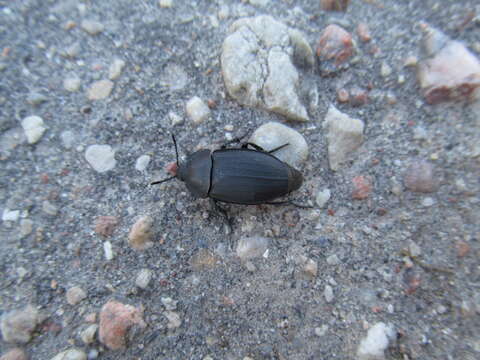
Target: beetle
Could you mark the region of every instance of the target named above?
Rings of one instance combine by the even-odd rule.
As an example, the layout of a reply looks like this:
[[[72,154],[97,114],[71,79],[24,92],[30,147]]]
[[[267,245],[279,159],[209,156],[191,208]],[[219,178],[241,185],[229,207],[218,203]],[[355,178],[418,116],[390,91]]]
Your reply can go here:
[[[294,204],[290,201],[276,202],[271,201],[300,188],[303,182],[303,177],[301,173],[286,163],[280,160],[272,154],[276,151],[289,145],[288,143],[267,152],[258,145],[248,142],[243,144],[240,148],[226,148],[226,144],[217,150],[201,149],[188,156],[186,162],[179,163],[178,149],[175,137],[172,133],[173,142],[175,147],[177,171],[175,175],[166,179],[152,182],[151,185],[158,184],[176,178],[185,183],[188,190],[197,198],[209,198],[213,200],[228,203],[248,205],[263,204]],[[255,148],[250,150],[249,146]],[[237,139],[232,142],[241,140]]]

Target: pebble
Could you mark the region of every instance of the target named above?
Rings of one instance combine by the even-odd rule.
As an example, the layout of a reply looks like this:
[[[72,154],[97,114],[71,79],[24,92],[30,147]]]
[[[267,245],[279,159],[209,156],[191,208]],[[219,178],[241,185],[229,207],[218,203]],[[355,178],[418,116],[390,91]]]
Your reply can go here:
[[[136,159],[135,168],[138,171],[145,171],[148,166],[149,163],[151,159],[152,158],[148,155],[143,155]]]
[[[98,325],[96,324],[92,324],[80,332],[80,337],[84,344],[88,345],[89,344],[93,343],[95,340],[96,334],[98,329]]]
[[[81,28],[89,34],[92,35],[96,35],[100,33],[104,30],[104,25],[101,23],[97,21],[88,19],[84,19],[81,23]]]
[[[113,233],[119,222],[117,217],[113,216],[98,216],[95,223],[95,227],[94,231],[98,234],[105,237],[110,237]]]
[[[105,241],[103,245],[104,249],[104,251],[105,259],[108,261],[112,260],[114,256],[112,248],[112,245],[110,241]]]
[[[87,356],[82,350],[74,348],[72,348],[64,351],[58,354],[51,359],[52,360],[87,360]]]
[[[408,55],[404,62],[404,66],[407,67],[415,67],[418,63],[418,59],[417,57],[413,55]]]
[[[90,100],[101,100],[107,98],[110,94],[113,88],[114,84],[111,80],[109,80],[103,79],[105,80],[100,80],[93,83],[90,87],[87,92],[87,98]]]
[[[254,133],[250,136],[249,142],[253,143],[268,151],[288,143],[289,145],[273,153],[275,157],[295,168],[298,168],[301,164],[305,162],[308,156],[308,145],[304,137],[297,131],[285,125],[275,122],[269,122],[256,129]]]
[[[28,356],[26,354],[22,349],[18,348],[14,348],[5,353],[0,357],[0,360],[28,360]]]
[[[320,5],[322,10],[327,11],[340,11],[344,12],[347,10],[350,0],[320,0]]]
[[[435,200],[433,198],[429,197],[424,197],[426,198],[422,199],[422,203],[421,201],[423,207],[430,207],[434,205],[435,204]]]
[[[161,299],[162,304],[164,305],[165,309],[169,311],[176,310],[178,301],[176,301],[168,297],[164,298],[163,296]]]
[[[88,353],[88,357],[87,355],[88,360],[96,360],[99,356],[99,351],[96,349],[90,349]]]
[[[182,322],[178,313],[177,312],[169,311],[165,311],[164,314],[165,316],[169,321],[167,325],[168,328],[171,329],[179,328]]]
[[[341,262],[336,254],[333,254],[326,258],[327,265],[328,264],[334,266],[339,264]]]
[[[415,192],[428,193],[436,191],[438,184],[438,180],[435,174],[433,165],[423,160],[414,160],[409,167],[408,167],[404,176],[404,183],[406,187],[410,190]]]
[[[335,171],[339,169],[348,159],[349,155],[360,147],[363,142],[363,136],[364,124],[361,120],[351,118],[347,115],[339,111],[331,104],[325,119],[324,125],[328,130],[327,136],[328,146],[328,153],[330,168]]]
[[[5,208],[2,215],[2,221],[10,221],[15,222],[19,219],[20,215],[20,211],[18,210],[11,210],[7,208]]]
[[[365,23],[359,23],[357,27],[357,33],[359,37],[362,42],[367,42],[371,41],[371,36],[369,28],[367,24]]]
[[[314,331],[316,336],[317,336],[321,337],[325,335],[328,330],[329,326],[325,324],[320,327],[316,327]]]
[[[297,30],[291,28],[269,16],[262,15],[256,17],[242,18],[234,22],[228,30],[228,35],[223,42],[221,58],[222,75],[229,95],[243,105],[262,108],[282,115],[292,120],[301,121],[309,121],[309,116],[299,93],[301,79],[297,67],[297,63],[306,68],[313,68],[314,60],[313,51],[304,36]]]
[[[73,147],[75,140],[75,136],[73,132],[68,130],[61,132],[60,137],[63,145],[66,149],[70,149]]]
[[[34,115],[35,116],[29,116],[23,119],[21,124],[25,133],[27,140],[29,144],[34,144],[38,142],[46,130],[44,123],[42,118]]]
[[[136,286],[142,289],[147,289],[149,285],[153,275],[153,271],[149,269],[145,268],[141,269],[137,275],[135,282]]]
[[[136,221],[132,227],[128,236],[128,242],[131,247],[136,250],[144,250],[149,248],[154,245],[152,241],[153,233],[153,218],[147,215],[141,217]]]
[[[381,67],[381,76],[385,78],[386,77],[390,76],[392,73],[392,68],[386,62],[382,62]]]
[[[75,76],[72,77],[64,78],[63,85],[65,89],[66,90],[70,92],[75,92],[79,90],[81,83],[81,82],[80,78],[79,78]]]
[[[22,219],[20,222],[20,234],[22,238],[24,238],[31,234],[33,230],[33,221],[29,219]]]
[[[417,245],[414,241],[410,240],[409,245],[409,250],[411,257],[417,257],[421,255],[421,250],[420,246]]]
[[[350,104],[353,106],[360,106],[365,105],[368,101],[369,97],[368,92],[364,89],[357,86],[354,86],[350,91]]]
[[[345,103],[349,101],[349,93],[346,89],[342,88],[337,90],[337,98],[338,102],[343,103]]]
[[[42,211],[49,215],[54,216],[58,213],[58,208],[47,200],[44,200],[42,204]]]
[[[173,5],[173,0],[159,0],[159,6],[162,8],[171,8]]]
[[[317,195],[316,196],[316,201],[317,205],[321,208],[323,208],[330,199],[331,197],[331,193],[330,189],[326,188],[325,189],[318,191]]]
[[[88,147],[85,153],[85,157],[87,161],[96,172],[101,173],[109,171],[114,169],[116,165],[115,152],[110,145],[101,145],[95,144]]]
[[[4,342],[24,344],[29,342],[32,334],[36,327],[42,320],[39,312],[33,305],[29,305],[20,310],[15,310],[3,313],[0,320],[0,328]]]
[[[217,262],[217,258],[207,249],[204,248],[200,249],[191,257],[190,262],[191,267],[196,271],[199,271],[211,269],[216,266]]]
[[[207,104],[200,99],[199,97],[195,96],[188,101],[186,105],[186,112],[189,117],[193,122],[193,123],[197,125],[203,122],[209,118],[210,114],[210,110]]]
[[[346,62],[353,54],[353,43],[351,34],[341,27],[335,24],[330,24],[323,31],[318,42],[317,49],[317,55],[319,59],[319,66],[322,76],[328,76],[346,67]]]
[[[80,287],[76,286],[67,290],[66,295],[67,303],[73,306],[84,300],[87,296],[86,292]]]
[[[236,253],[239,258],[243,261],[251,259],[262,256],[266,252],[268,248],[269,243],[269,239],[258,236],[253,237],[242,237],[238,242],[236,249]]]
[[[318,272],[318,265],[316,261],[312,259],[307,259],[303,266],[303,269],[302,269],[304,273],[308,277],[312,279],[316,277]]]
[[[371,178],[366,176],[361,175],[353,178],[352,181],[353,186],[352,193],[352,198],[356,200],[363,200],[369,197],[369,196],[372,191],[372,182]]]
[[[99,332],[99,341],[112,350],[117,350],[126,348],[126,338],[127,332],[132,326],[136,325],[143,329],[146,325],[142,317],[142,310],[133,306],[123,304],[114,300],[109,300],[102,308],[100,313]]]
[[[357,351],[358,360],[380,360],[385,359],[384,351],[388,348],[390,341],[394,340],[396,334],[394,329],[392,325],[388,325],[382,322],[380,322],[369,328],[366,338],[362,339]]]
[[[80,43],[76,42],[67,47],[64,52],[64,56],[71,58],[75,58],[81,51],[81,47]]]
[[[472,100],[475,96],[476,91],[480,86],[480,62],[476,56],[466,48],[464,44],[458,41],[452,40],[440,31],[423,23],[422,27],[424,32],[423,43],[423,49],[426,55],[422,61],[418,64],[417,71],[417,78],[427,103],[434,104],[450,100]]]
[[[179,116],[179,115],[172,111],[171,110],[168,114],[168,116],[170,120],[172,126],[174,126],[182,124],[184,120],[183,117]]]
[[[47,101],[48,99],[46,96],[41,93],[37,92],[30,92],[27,98],[27,102],[32,105],[35,105],[33,106],[39,105]]]
[[[111,80],[115,80],[119,78],[126,64],[124,60],[118,58],[113,61],[109,68],[109,79]]]
[[[324,291],[324,296],[327,303],[331,303],[334,299],[334,294],[333,289],[330,285],[326,285]]]

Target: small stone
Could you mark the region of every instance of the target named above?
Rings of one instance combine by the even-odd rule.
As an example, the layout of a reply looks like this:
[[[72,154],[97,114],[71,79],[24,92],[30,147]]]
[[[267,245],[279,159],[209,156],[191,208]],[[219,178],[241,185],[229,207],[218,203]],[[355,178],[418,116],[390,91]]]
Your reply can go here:
[[[236,249],[236,253],[239,258],[243,261],[251,259],[262,256],[266,252],[268,248],[269,240],[266,238],[258,236],[253,237],[244,237],[240,239],[237,245]]]
[[[211,269],[216,266],[217,262],[217,258],[207,249],[203,248],[199,250],[190,258],[190,263],[191,267],[196,271],[199,271]]]
[[[104,251],[105,259],[108,261],[112,260],[114,256],[112,248],[112,245],[110,241],[105,241],[103,245],[104,249]]]
[[[312,259],[307,259],[307,260],[303,266],[303,271],[307,277],[314,279],[317,275],[318,270],[318,266],[317,262]]]
[[[457,255],[459,258],[464,257],[469,253],[470,249],[470,247],[468,243],[464,241],[459,241],[456,243]]]
[[[320,0],[320,5],[322,10],[327,11],[340,11],[344,12],[347,10],[350,0]]]
[[[174,126],[182,124],[184,120],[183,117],[179,116],[179,115],[172,111],[171,110],[168,114],[168,116],[171,122],[172,126]]]
[[[367,337],[362,340],[360,344],[357,352],[358,360],[381,360],[385,359],[384,351],[387,349],[391,340],[394,340],[396,334],[392,325],[386,325],[383,321],[372,326],[367,333]]]
[[[348,156],[353,152],[358,149],[363,142],[363,136],[364,124],[361,120],[351,118],[347,115],[339,111],[332,105],[331,105],[325,119],[324,127],[328,128],[327,138],[328,144],[328,152],[330,168],[335,171],[348,160]]]
[[[138,171],[145,171],[148,166],[149,163],[151,159],[152,158],[148,155],[141,155],[136,161],[135,165],[135,169]]]
[[[145,269],[141,269],[136,278],[135,283],[136,286],[142,289],[147,289],[149,285],[152,278],[153,274],[152,270],[144,268]]]
[[[71,288],[67,290],[66,295],[67,303],[73,306],[77,304],[86,298],[87,296],[86,292],[81,288],[77,286]]]
[[[100,313],[99,334],[99,341],[112,350],[124,349],[127,345],[127,331],[132,327],[136,325],[143,329],[146,325],[143,320],[142,315],[143,311],[140,309],[130,305],[125,305],[114,300],[109,300],[102,308]]]
[[[90,100],[101,100],[107,98],[110,94],[113,88],[114,84],[111,80],[101,80],[94,82],[90,87],[87,92],[87,98]]]
[[[98,324],[94,324],[90,325],[86,328],[80,333],[80,337],[84,344],[88,345],[94,342],[98,328]]]
[[[173,5],[173,0],[159,0],[159,6],[162,8],[171,8]]]
[[[90,313],[85,316],[84,321],[87,323],[96,323],[97,319],[97,315],[94,311],[94,313]]]
[[[408,167],[404,176],[404,183],[407,188],[412,191],[417,192],[428,193],[436,191],[438,184],[438,180],[435,174],[434,167],[429,163],[425,161],[421,160],[416,160]]]
[[[109,171],[114,169],[116,165],[115,152],[110,145],[99,145],[95,144],[88,147],[85,153],[85,157],[87,161],[92,167],[95,171],[101,173]]]
[[[87,359],[90,360],[96,360],[99,356],[99,351],[96,349],[90,349],[88,353]]]
[[[330,303],[334,300],[334,296],[333,289],[330,285],[326,285],[324,291],[324,296],[327,303]]]
[[[342,88],[337,90],[337,98],[338,102],[343,103],[345,103],[349,101],[349,93],[346,89]]]
[[[417,257],[421,255],[421,250],[420,246],[418,246],[415,242],[411,240],[409,244],[409,248],[410,256],[413,257]]]
[[[49,215],[54,216],[58,213],[58,208],[47,200],[45,200],[42,204],[42,211]]]
[[[24,118],[21,123],[29,144],[34,144],[38,142],[46,130],[44,123],[42,118],[38,116],[29,116]]]
[[[0,319],[0,328],[4,342],[7,342],[24,344],[29,342],[32,334],[36,327],[42,320],[38,310],[34,307],[29,305],[23,309],[3,313]]]
[[[314,331],[316,336],[321,337],[325,335],[328,330],[328,325],[325,324],[320,327],[316,327]]]
[[[110,237],[113,233],[118,224],[118,220],[117,217],[113,216],[100,216],[96,219],[94,232],[98,234],[105,237]]]
[[[430,207],[434,205],[435,204],[435,200],[433,198],[429,197],[424,197],[426,198],[422,199],[422,206],[426,207]]]
[[[3,354],[0,358],[0,360],[28,360],[28,356],[26,354],[22,349],[18,348],[14,348]]]
[[[149,248],[154,245],[152,241],[153,233],[153,218],[149,216],[141,216],[135,223],[132,227],[128,236],[128,242],[131,247],[136,250],[144,250]]]
[[[180,326],[182,322],[178,313],[176,312],[171,311],[167,311],[165,312],[164,313],[165,317],[169,320],[167,327],[170,329],[174,329],[180,327]]]
[[[328,264],[334,266],[339,264],[341,262],[336,254],[333,254],[326,258],[327,265]]]
[[[82,51],[80,43],[76,42],[67,47],[64,51],[63,55],[70,58],[74,58]]]
[[[87,356],[82,350],[73,348],[62,352],[53,357],[51,360],[87,360]]]
[[[110,65],[109,70],[109,79],[111,80],[115,80],[120,77],[121,73],[124,68],[126,64],[124,60],[120,59],[114,59],[113,63]]]
[[[369,42],[371,40],[371,36],[369,28],[367,24],[365,23],[360,23],[357,27],[357,33],[361,41],[365,42]]]
[[[20,234],[22,238],[26,237],[32,233],[33,229],[33,221],[29,219],[22,219],[20,222]]]
[[[432,104],[436,104],[440,102],[452,100],[474,100],[477,96],[477,90],[480,86],[480,62],[476,56],[467,49],[465,45],[458,41],[452,40],[438,30],[423,23],[424,36],[423,41],[423,48],[425,55],[425,59],[420,62],[417,68],[417,78],[427,103]]]
[[[176,301],[168,297],[164,298],[162,296],[161,300],[162,304],[166,307],[164,308],[169,311],[176,310],[178,301]]]
[[[267,151],[270,151],[283,145],[287,144],[289,145],[274,152],[274,156],[293,167],[297,168],[308,158],[308,145],[304,137],[300,133],[293,129],[277,122],[269,122],[257,128],[248,141],[261,147]]]
[[[246,261],[245,264],[244,264],[247,270],[247,271],[252,272],[252,273],[256,271],[256,268],[252,261]]]
[[[100,33],[104,30],[104,25],[101,23],[97,21],[88,19],[84,19],[81,23],[81,28],[85,31],[91,35],[96,35]]]
[[[320,37],[317,48],[317,55],[319,59],[319,65],[322,76],[327,76],[346,67],[346,62],[353,54],[353,43],[351,34],[341,27],[332,23],[325,28]]]
[[[65,89],[66,90],[70,92],[75,92],[79,90],[81,83],[81,79],[75,76],[73,77],[64,78],[63,85]]]
[[[203,122],[209,118],[210,114],[210,109],[199,97],[195,96],[188,101],[186,105],[186,112],[187,114],[193,122],[193,123],[197,125]]]
[[[60,137],[63,145],[66,149],[70,149],[73,147],[75,140],[75,136],[73,132],[68,130],[61,132]]]
[[[369,196],[372,191],[372,182],[370,178],[365,176],[359,175],[361,176],[357,176],[352,179],[353,188],[352,193],[352,198],[356,200],[363,200],[369,197]]]
[[[46,96],[41,93],[37,92],[30,92],[27,98],[27,102],[32,105],[35,105],[33,106],[39,105],[47,101],[48,99]]]
[[[10,221],[15,222],[19,219],[20,215],[20,211],[18,210],[12,210],[5,208],[2,215],[2,221]]]
[[[368,101],[369,98],[368,93],[365,89],[355,86],[350,90],[350,104],[353,106],[360,106],[365,105]]]
[[[404,64],[405,67],[412,67],[416,66],[418,62],[418,58],[416,56],[410,55],[405,59]]]
[[[390,76],[392,72],[392,68],[385,62],[382,62],[381,67],[381,76],[385,78],[386,77]]]
[[[321,190],[317,193],[316,200],[317,205],[321,208],[323,208],[330,199],[331,195],[331,191],[327,188],[322,190]]]

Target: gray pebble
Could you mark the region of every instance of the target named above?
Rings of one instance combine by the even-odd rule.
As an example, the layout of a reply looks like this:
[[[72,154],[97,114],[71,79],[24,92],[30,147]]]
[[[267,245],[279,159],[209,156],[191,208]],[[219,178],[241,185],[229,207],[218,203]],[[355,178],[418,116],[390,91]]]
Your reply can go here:
[[[161,299],[162,304],[165,306],[165,309],[170,311],[172,310],[176,310],[178,301],[176,301],[168,297],[164,298],[163,296]]]
[[[333,254],[328,257],[327,256],[326,262],[330,265],[337,265],[341,262],[336,254]]]
[[[63,83],[64,89],[70,92],[75,92],[79,90],[81,83],[81,79],[75,76],[71,76],[73,77],[68,77],[64,79]]]
[[[323,208],[330,199],[331,195],[331,191],[327,188],[324,189],[319,191],[318,192],[316,198],[316,202],[319,207],[322,208]]]
[[[174,126],[182,124],[184,120],[183,117],[179,116],[179,115],[172,111],[171,110],[168,114],[168,116],[170,120],[172,126]]]
[[[113,63],[110,65],[109,70],[109,79],[111,80],[115,80],[120,77],[122,71],[126,64],[124,60],[120,59],[114,59]]]
[[[92,167],[96,172],[102,173],[114,169],[116,165],[115,154],[114,150],[108,145],[90,145],[87,149],[85,153],[85,157],[87,161]]]
[[[104,30],[104,25],[101,23],[97,21],[88,19],[86,19],[81,22],[81,28],[85,31],[91,35],[96,35],[100,33]]]
[[[324,296],[327,303],[330,303],[334,300],[334,296],[333,289],[330,285],[326,285],[324,291]]]
[[[87,96],[89,100],[101,100],[107,98],[110,94],[113,88],[114,84],[111,80],[101,80],[94,82],[90,87],[87,92]]]
[[[135,169],[138,171],[145,171],[151,159],[152,158],[148,155],[141,155],[136,161],[135,165]]]
[[[75,58],[79,54],[81,50],[81,46],[80,43],[76,42],[77,43],[74,43],[65,49],[64,54],[66,56],[71,58]]]
[[[46,96],[41,93],[37,92],[32,92],[28,95],[27,100],[27,102],[30,104],[35,106],[45,102],[49,99]]]
[[[136,278],[135,283],[136,286],[142,289],[146,289],[149,285],[153,275],[153,273],[151,270],[144,268],[145,269],[141,269]]]
[[[320,327],[316,327],[314,331],[316,336],[321,337],[325,335],[328,330],[329,326],[325,324]]]
[[[64,351],[58,354],[51,359],[52,360],[87,360],[87,356],[82,350],[74,348],[72,348]]]
[[[72,131],[66,130],[61,133],[60,136],[63,146],[67,149],[69,149],[73,147],[75,139],[74,133]]]
[[[2,334],[3,340],[7,342],[20,343],[24,344],[30,341],[31,335],[36,327],[41,321],[41,317],[38,311],[35,307],[29,305],[23,309],[6,312],[0,317],[0,329]]]
[[[80,287],[76,286],[67,290],[66,295],[66,297],[68,304],[72,305],[72,306],[77,304],[83,300],[87,297],[87,296],[86,292]]]
[[[58,210],[58,208],[47,200],[45,200],[42,204],[42,209],[46,214],[54,216],[57,214]]]
[[[256,236],[254,237],[244,237],[240,239],[237,245],[236,252],[237,256],[242,260],[247,260],[258,257],[262,256],[266,252],[268,248],[269,240],[263,237]]]
[[[259,146],[268,151],[283,145],[288,144],[287,146],[273,153],[274,156],[283,161],[296,168],[306,160],[308,156],[308,145],[304,137],[300,133],[293,129],[277,122],[269,122],[257,128],[250,138],[249,141]]]

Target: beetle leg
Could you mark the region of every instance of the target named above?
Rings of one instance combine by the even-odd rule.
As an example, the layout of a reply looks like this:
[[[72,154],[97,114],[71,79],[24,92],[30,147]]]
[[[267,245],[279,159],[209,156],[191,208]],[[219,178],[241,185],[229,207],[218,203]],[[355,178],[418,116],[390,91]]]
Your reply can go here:
[[[227,142],[221,146],[221,149],[225,149],[226,148],[230,145],[234,143],[240,143],[248,134],[248,132],[244,134],[231,140]]]
[[[265,152],[270,154],[283,148],[289,145],[289,143],[284,144],[275,148],[271,150],[267,151],[263,148],[260,146],[253,143],[248,142],[243,144],[242,143],[242,148],[248,148],[248,146],[250,146],[254,148],[255,150]]]
[[[275,152],[289,145],[289,143],[286,143],[282,145],[267,152],[270,154]]]

